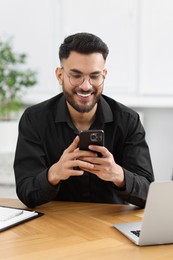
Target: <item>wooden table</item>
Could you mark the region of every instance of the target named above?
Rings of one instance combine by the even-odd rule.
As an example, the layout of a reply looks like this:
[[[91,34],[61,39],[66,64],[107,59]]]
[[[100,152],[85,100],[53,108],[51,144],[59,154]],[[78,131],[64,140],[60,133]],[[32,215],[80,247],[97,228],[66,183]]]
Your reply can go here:
[[[121,205],[65,202],[51,202],[35,208],[36,210],[44,213],[45,215],[38,218],[14,227],[0,233],[0,259],[35,260],[42,259],[50,260],[54,259],[87,260],[108,260],[112,259],[125,260],[157,259],[162,260],[169,259],[173,260],[173,245],[150,246],[144,247],[136,246],[114,228],[112,227],[112,223],[135,221],[141,221],[144,211],[129,205]],[[12,206],[27,209],[18,199],[0,199],[0,205]]]

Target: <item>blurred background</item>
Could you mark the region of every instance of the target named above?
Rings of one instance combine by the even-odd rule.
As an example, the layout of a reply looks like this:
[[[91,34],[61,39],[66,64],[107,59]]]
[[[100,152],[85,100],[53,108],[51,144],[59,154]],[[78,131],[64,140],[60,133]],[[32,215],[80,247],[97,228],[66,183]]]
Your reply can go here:
[[[69,35],[78,32],[88,32],[96,34],[106,42],[110,50],[106,66],[108,70],[108,75],[105,82],[104,93],[139,112],[146,131],[146,138],[149,145],[156,180],[171,180],[173,173],[173,136],[173,0],[167,0],[74,0],[0,0],[0,42],[12,38],[15,52],[23,52],[27,54],[27,65],[33,70],[38,71],[38,80],[36,85],[26,90],[23,100],[24,106],[29,106],[49,98],[61,92],[55,77],[55,68],[59,65],[58,54],[58,49],[64,38]],[[0,164],[0,196],[15,197],[15,186],[14,175],[12,166],[17,137],[17,127],[20,115],[17,120],[11,120],[9,130],[5,130],[4,121],[0,119]]]

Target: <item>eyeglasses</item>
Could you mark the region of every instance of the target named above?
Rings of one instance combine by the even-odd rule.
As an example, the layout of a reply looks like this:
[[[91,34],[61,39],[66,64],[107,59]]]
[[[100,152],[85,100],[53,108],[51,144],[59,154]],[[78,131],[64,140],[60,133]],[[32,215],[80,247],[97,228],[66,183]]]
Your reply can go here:
[[[105,79],[105,76],[103,74],[99,73],[94,73],[90,75],[86,75],[76,72],[72,72],[68,75],[65,71],[63,67],[62,68],[69,79],[69,83],[70,82],[72,86],[78,87],[78,86],[82,85],[85,80],[86,77],[88,77],[88,80],[91,86],[93,86],[98,87],[102,85]]]

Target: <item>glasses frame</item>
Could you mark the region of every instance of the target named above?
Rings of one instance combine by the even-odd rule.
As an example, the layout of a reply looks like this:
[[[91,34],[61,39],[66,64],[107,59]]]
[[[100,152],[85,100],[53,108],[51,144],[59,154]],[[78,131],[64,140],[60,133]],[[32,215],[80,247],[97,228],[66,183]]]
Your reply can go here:
[[[71,82],[70,78],[74,76],[71,75],[71,76],[67,74],[67,73],[64,68],[65,67],[61,67],[61,68],[65,73],[66,75],[69,79],[70,84],[75,87],[77,87],[81,86],[84,82],[87,76],[88,76],[88,82],[89,82],[91,86],[97,87],[101,87],[99,86],[103,85],[105,79],[105,75],[104,75],[101,73],[98,75],[103,77],[103,80],[101,84],[97,85],[91,84],[90,80],[93,80],[91,79],[89,74],[82,74],[81,72],[81,76],[83,76],[83,80],[81,84],[77,85],[79,84],[75,84],[75,85],[71,83]]]

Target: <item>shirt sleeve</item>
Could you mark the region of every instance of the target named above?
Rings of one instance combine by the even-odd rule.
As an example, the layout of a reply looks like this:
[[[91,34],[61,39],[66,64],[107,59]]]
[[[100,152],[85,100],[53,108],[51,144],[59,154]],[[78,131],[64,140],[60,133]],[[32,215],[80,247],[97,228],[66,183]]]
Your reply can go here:
[[[52,186],[48,181],[47,177],[48,167],[46,163],[46,157],[45,152],[43,148],[43,143],[41,140],[39,129],[34,124],[30,117],[28,112],[25,111],[19,123],[19,132],[14,163],[14,168],[16,183],[16,188],[17,194],[20,200],[26,205],[31,208],[53,200],[56,196],[58,192],[59,186]]]
[[[149,149],[145,137],[145,131],[140,121],[138,114],[134,114],[134,116],[130,118],[128,126],[130,126],[126,130],[123,147],[121,166],[123,167],[126,185],[124,189],[119,189],[114,185],[117,194],[122,198],[129,203],[136,205],[140,207],[144,207],[146,202],[147,195],[150,183],[154,180],[154,176],[152,166]]]

